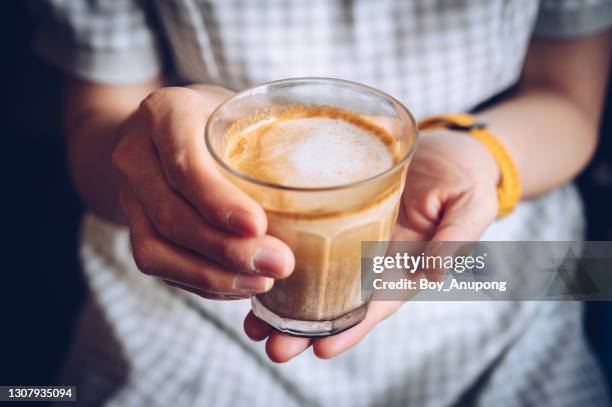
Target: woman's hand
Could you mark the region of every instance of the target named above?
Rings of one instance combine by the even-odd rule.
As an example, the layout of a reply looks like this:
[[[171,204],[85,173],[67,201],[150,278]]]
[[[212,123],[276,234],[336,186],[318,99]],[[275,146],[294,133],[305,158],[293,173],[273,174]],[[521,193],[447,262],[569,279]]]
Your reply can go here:
[[[392,240],[424,241],[429,240],[452,241],[470,241],[477,240],[494,219],[497,211],[496,187],[499,176],[497,164],[487,149],[468,135],[446,131],[423,132],[415,157],[409,167],[398,220]],[[398,309],[402,302],[395,301],[371,301],[365,320],[354,327],[340,334],[320,339],[313,339],[292,337],[276,331],[250,313],[245,320],[245,331],[252,340],[262,340],[267,338],[266,351],[272,360],[278,362],[288,361],[312,345],[315,354],[321,358],[332,358],[354,346],[379,322],[385,319]]]
[[[497,163],[489,151],[478,141],[465,133],[440,130],[422,132],[418,150],[409,168],[396,228],[393,240],[410,240],[467,241],[479,240],[480,236],[495,218],[498,209],[496,190],[499,178],[499,171]]]
[[[133,254],[137,265],[143,273],[161,278],[169,284],[211,299],[239,299],[269,290],[273,284],[273,279],[285,277],[294,269],[294,258],[289,248],[282,241],[266,234],[267,222],[265,214],[259,205],[224,178],[217,170],[205,146],[204,129],[208,117],[216,106],[232,94],[226,89],[208,86],[189,88],[162,88],[149,95],[123,127],[121,139],[113,153],[113,163],[123,177],[119,195],[121,205],[129,224]]]

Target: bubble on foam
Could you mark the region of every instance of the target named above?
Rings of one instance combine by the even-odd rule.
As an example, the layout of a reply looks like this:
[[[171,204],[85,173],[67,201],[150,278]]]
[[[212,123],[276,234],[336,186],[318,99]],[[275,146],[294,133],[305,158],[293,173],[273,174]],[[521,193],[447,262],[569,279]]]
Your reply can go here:
[[[325,117],[314,117],[312,118],[301,118],[281,121],[273,125],[262,140],[270,149],[266,155],[270,159],[267,165],[269,170],[274,173],[278,183],[298,187],[322,187],[340,185],[363,180],[383,172],[393,166],[393,156],[388,147],[375,135],[365,129],[345,120]]]

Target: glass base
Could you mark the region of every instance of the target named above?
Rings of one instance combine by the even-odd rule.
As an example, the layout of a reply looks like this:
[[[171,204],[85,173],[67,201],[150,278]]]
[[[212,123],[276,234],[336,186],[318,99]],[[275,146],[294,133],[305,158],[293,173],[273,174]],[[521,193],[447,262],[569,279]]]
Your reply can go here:
[[[368,303],[367,302],[355,309],[333,320],[321,321],[316,321],[298,320],[279,316],[268,309],[254,296],[251,297],[252,308],[255,315],[279,331],[290,335],[304,337],[323,337],[333,335],[339,333],[352,327],[362,321],[365,317],[367,310]]]

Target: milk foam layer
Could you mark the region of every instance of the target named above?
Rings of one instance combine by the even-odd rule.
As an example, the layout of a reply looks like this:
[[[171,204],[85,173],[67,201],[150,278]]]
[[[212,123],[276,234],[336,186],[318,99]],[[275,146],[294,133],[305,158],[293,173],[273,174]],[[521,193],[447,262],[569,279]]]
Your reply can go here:
[[[268,122],[259,126],[255,125],[242,135],[243,139],[228,158],[228,163],[240,172],[265,181],[285,186],[302,187],[325,187],[342,185],[366,179],[381,173],[392,167],[395,161],[389,145],[390,136],[385,140],[370,128],[364,127],[342,117],[316,116],[289,118]]]

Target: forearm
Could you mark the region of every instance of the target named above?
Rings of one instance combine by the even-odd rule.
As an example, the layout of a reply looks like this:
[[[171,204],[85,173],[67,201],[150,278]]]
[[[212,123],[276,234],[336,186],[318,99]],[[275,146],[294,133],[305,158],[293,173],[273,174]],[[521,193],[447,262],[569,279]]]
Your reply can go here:
[[[598,116],[589,114],[564,94],[547,88],[521,90],[514,96],[480,113],[479,117],[488,124],[493,132],[504,144],[514,159],[518,168],[522,186],[522,197],[529,197],[548,191],[573,179],[590,160],[597,144]]]
[[[533,39],[528,50],[518,91],[512,96],[481,113],[481,118],[489,124],[492,130],[502,141],[516,161],[521,179],[524,198],[545,192],[573,179],[590,160],[596,147],[599,124],[610,64],[612,44],[612,33],[602,32],[595,35],[573,39]]]

